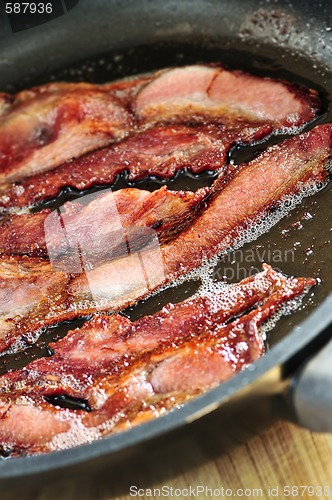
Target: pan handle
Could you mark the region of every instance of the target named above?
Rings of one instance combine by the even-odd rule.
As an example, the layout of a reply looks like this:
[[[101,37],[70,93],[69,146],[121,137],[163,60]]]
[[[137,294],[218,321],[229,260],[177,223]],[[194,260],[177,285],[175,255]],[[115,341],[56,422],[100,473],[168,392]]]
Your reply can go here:
[[[319,432],[332,432],[332,339],[318,354],[304,364],[293,380],[292,387],[293,404],[298,422],[302,425],[311,430]]]

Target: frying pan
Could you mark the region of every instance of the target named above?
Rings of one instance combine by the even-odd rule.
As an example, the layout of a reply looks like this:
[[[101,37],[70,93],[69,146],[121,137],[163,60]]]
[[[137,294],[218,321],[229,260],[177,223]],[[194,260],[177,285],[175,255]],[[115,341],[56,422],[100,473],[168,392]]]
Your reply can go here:
[[[330,103],[332,91],[332,12],[330,0],[295,0],[289,1],[221,0],[81,0],[71,4],[72,9],[49,22],[14,33],[0,2],[0,88],[4,91],[14,91],[54,79],[102,82],[164,67],[199,62],[219,61],[228,67],[248,70],[255,74],[280,77],[310,85],[319,91],[325,103],[325,113],[316,122],[331,121]],[[46,455],[0,460],[0,480],[3,486],[11,484],[17,479],[34,481],[100,469],[104,467],[116,467],[128,459],[163,446],[165,442],[181,442],[187,434],[213,439],[222,447],[234,434],[235,440],[246,439],[251,432],[257,432],[263,414],[266,420],[282,415],[297,421],[313,430],[332,431],[331,356],[332,295],[331,228],[330,185],[313,197],[308,198],[268,233],[243,248],[243,252],[219,262],[215,272],[226,281],[237,281],[255,268],[260,269],[262,259],[290,275],[319,277],[322,283],[314,289],[302,308],[291,315],[282,318],[267,340],[267,353],[255,364],[229,381],[169,414],[130,430],[86,445]],[[179,288],[171,289],[129,311],[133,318],[156,310],[169,300],[178,301],[192,293],[196,283],[188,283]],[[255,151],[251,148],[233,152],[235,161],[251,157]],[[243,419],[243,408],[250,408]],[[181,187],[188,181],[182,176]]]

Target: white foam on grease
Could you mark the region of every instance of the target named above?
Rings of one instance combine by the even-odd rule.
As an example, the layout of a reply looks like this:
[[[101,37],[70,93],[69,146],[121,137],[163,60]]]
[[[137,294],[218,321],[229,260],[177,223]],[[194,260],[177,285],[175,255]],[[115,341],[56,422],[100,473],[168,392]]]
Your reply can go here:
[[[26,349],[32,344],[36,343],[39,338],[46,329],[46,327],[44,327],[34,332],[28,332],[27,334],[23,334],[24,338],[20,338],[16,340],[13,344],[4,351],[0,353],[0,358],[4,356],[9,355],[15,354],[18,352],[24,351]]]
[[[259,332],[264,342],[267,338],[267,335],[276,325],[282,316],[289,315],[293,313],[301,306],[303,299],[310,288],[306,288],[303,293],[279,306],[278,310],[269,318],[261,325],[259,327]]]
[[[69,431],[54,436],[52,440],[49,444],[49,451],[56,451],[65,449],[77,446],[91,442],[100,438],[101,434],[98,429],[98,427],[87,427],[76,417],[71,415],[70,412],[65,410],[65,411],[59,414],[59,419],[64,421],[68,423],[70,427]]]
[[[222,256],[241,247],[245,244],[255,240],[267,232],[299,204],[304,197],[310,196],[316,193],[325,187],[329,181],[328,181],[312,186],[307,183],[299,182],[296,187],[298,193],[290,195],[283,196],[275,209],[272,213],[264,212],[253,219],[247,227],[239,232],[239,234],[232,240],[230,236],[228,237],[229,243],[229,247],[227,251],[223,250],[217,255],[204,262],[201,266],[158,288],[150,294],[147,298],[155,296],[168,289],[177,287],[188,281],[200,281],[200,285],[197,291],[191,298],[201,295],[214,294],[219,293],[233,285],[220,281],[213,280],[213,271]],[[223,240],[223,246],[227,240],[227,235]],[[330,161],[329,168],[332,164]]]
[[[300,135],[298,134],[302,131],[303,131],[308,124],[307,122],[302,125],[286,125],[279,128],[273,132],[273,135],[291,135],[291,136],[295,135],[299,135],[299,137],[301,139],[308,135],[308,133],[305,133]],[[300,117],[298,113],[294,113],[288,116],[292,119],[296,122],[300,121]],[[303,137],[300,136],[303,135]]]
[[[31,205],[27,205],[23,207],[0,207],[0,215],[5,215],[3,216],[10,215],[18,215],[31,214],[31,209],[35,206]],[[1,201],[4,203],[10,201],[10,197],[1,196]],[[8,199],[6,201],[5,197],[6,198]]]
[[[267,232],[299,204],[300,204],[304,197],[312,196],[313,195],[322,189],[328,184],[328,179],[326,182],[313,186],[300,182],[297,184],[298,193],[295,195],[286,195],[281,198],[277,205],[276,209],[271,213],[264,212],[255,218],[255,220],[250,223],[246,229],[239,233],[235,243],[232,248],[232,250],[236,250],[238,248],[251,241],[255,240],[262,235]]]
[[[126,413],[120,412],[108,420],[94,427],[88,427],[83,423],[81,419],[74,416],[69,411],[65,411],[59,414],[59,419],[62,419],[70,424],[70,429],[53,437],[52,441],[49,444],[50,451],[54,451],[71,448],[77,446],[91,442],[101,438],[103,435],[111,433],[115,425],[122,419],[126,419]]]

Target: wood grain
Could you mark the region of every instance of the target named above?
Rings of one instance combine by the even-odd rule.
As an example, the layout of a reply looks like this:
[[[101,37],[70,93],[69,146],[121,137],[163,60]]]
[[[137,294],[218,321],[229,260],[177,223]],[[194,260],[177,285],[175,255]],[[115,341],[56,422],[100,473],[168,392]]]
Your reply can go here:
[[[231,498],[241,498],[237,494],[238,489],[258,490],[245,498],[273,498],[269,493],[269,488],[279,486],[279,494],[277,498],[285,498],[281,491],[283,485],[313,485],[330,486],[332,499],[332,435],[312,433],[287,422],[280,421],[261,434],[252,438],[244,444],[238,445],[229,452],[209,458],[209,453],[192,438],[188,444],[186,453],[169,461],[162,460],[160,464],[160,477],[155,466],[132,470],[127,468],[114,476],[110,468],[109,473],[96,477],[86,477],[65,482],[59,481],[38,488],[9,493],[1,492],[0,496],[1,500],[12,500],[19,498],[23,500],[109,500],[113,499],[128,500],[135,498],[152,499],[164,498],[155,493],[152,497],[148,488],[160,488],[164,485],[181,489],[201,485],[212,490],[224,488],[224,498],[226,498],[226,489],[233,491]],[[129,493],[129,484],[145,488],[146,495],[133,497]],[[289,498],[331,498],[327,495],[311,496],[306,493],[302,496],[289,496]],[[201,499],[218,497],[207,492],[195,497]],[[164,480],[165,467],[170,467],[167,481]],[[191,467],[180,467],[186,460]],[[182,495],[172,498],[186,498]],[[119,494],[124,484],[124,490]]]

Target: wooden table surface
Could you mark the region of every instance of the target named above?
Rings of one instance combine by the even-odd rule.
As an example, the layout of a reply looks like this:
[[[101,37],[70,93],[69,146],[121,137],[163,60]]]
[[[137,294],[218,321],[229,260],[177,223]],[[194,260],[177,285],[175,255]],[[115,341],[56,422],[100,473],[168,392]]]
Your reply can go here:
[[[211,494],[208,489],[201,493],[194,490],[196,497],[201,499],[210,498],[287,498],[283,491],[283,486],[303,486],[288,498],[332,498],[332,439],[332,435],[312,433],[287,422],[279,421],[262,433],[250,439],[245,443],[234,447],[230,452],[217,454],[213,459],[201,455],[205,453],[197,447],[196,457],[191,446],[189,457],[183,456],[181,460],[190,462],[190,468],[177,466],[171,472],[166,480],[155,475],[155,469],[147,468],[136,475],[125,469],[114,477],[111,470],[101,477],[85,477],[64,481],[59,480],[55,483],[15,492],[0,492],[1,500],[63,500],[117,499],[126,500],[134,498],[166,498],[148,489],[167,487],[169,493],[173,487],[173,497],[169,495],[168,498],[187,498],[188,488],[199,486],[217,491]],[[316,488],[314,496],[312,488],[305,491],[304,487],[318,486],[331,488],[331,495],[328,490],[322,491]],[[132,490],[137,496],[130,495],[129,486],[137,487]],[[276,487],[280,488],[276,497]],[[181,488],[182,492],[174,491]],[[137,490],[144,487],[144,491]]]

